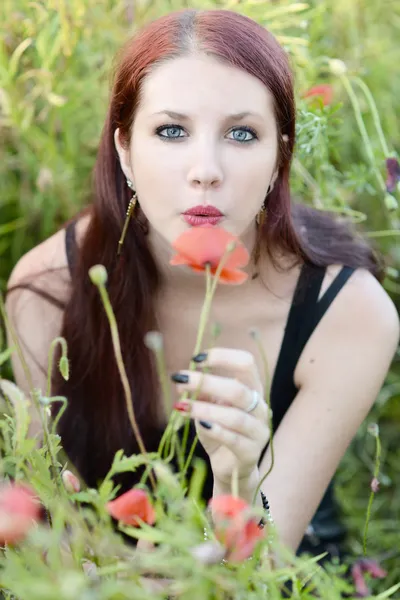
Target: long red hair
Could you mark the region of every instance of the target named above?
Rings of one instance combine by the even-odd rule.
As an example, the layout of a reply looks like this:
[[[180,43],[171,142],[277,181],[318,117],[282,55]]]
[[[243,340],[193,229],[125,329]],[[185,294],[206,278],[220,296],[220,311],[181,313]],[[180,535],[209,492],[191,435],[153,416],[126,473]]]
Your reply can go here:
[[[378,276],[380,272],[376,257],[366,243],[355,240],[350,232],[327,217],[305,207],[291,208],[289,174],[295,138],[295,106],[292,74],[286,54],[271,33],[252,20],[234,12],[219,10],[203,11],[185,10],[162,17],[151,23],[126,44],[120,55],[94,173],[94,194],[90,223],[82,243],[73,275],[71,299],[66,307],[61,335],[67,339],[71,366],[71,378],[67,383],[58,378],[56,382],[57,393],[68,397],[68,407],[58,426],[64,449],[89,485],[96,486],[109,469],[114,453],[122,447],[128,455],[139,451],[127,417],[123,391],[113,354],[108,324],[96,288],[89,282],[88,271],[93,264],[103,263],[109,272],[108,291],[118,324],[126,370],[131,386],[135,414],[148,450],[156,449],[163,423],[159,413],[159,391],[152,358],[144,343],[145,332],[157,328],[155,298],[161,284],[160,275],[147,243],[145,227],[136,218],[132,221],[124,243],[122,260],[117,260],[116,252],[130,196],[114,145],[114,132],[119,127],[123,139],[128,143],[144,77],[158,63],[195,52],[204,52],[256,76],[272,92],[279,135],[279,176],[268,198],[268,217],[260,231],[260,250],[269,252],[277,250],[303,261],[324,265],[341,262],[351,266],[368,268]],[[287,143],[281,141],[281,135],[287,135]]]

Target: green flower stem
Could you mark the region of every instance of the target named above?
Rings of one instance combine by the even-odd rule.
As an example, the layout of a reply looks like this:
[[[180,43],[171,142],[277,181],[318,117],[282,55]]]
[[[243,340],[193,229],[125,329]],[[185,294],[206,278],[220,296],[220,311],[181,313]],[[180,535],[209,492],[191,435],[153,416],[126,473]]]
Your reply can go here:
[[[381,230],[383,231],[366,232],[365,235],[371,238],[377,238],[391,236],[395,236],[400,235],[400,230]]]
[[[258,495],[260,492],[261,486],[273,469],[275,456],[274,451],[274,441],[272,417],[272,412],[270,390],[271,378],[270,378],[268,362],[264,348],[261,342],[260,337],[256,331],[253,337],[254,337],[260,353],[263,363],[265,376],[264,397],[266,403],[269,409],[268,418],[268,422],[270,433],[270,441],[269,443],[271,451],[271,463],[270,467],[264,476],[260,480],[254,494],[253,503],[254,504]]]
[[[212,280],[209,268],[206,268],[206,293],[200,319],[197,337],[193,356],[199,353],[201,349],[206,326],[209,316],[214,295],[223,269],[227,259],[231,253],[235,248],[235,244],[233,246],[227,249],[221,259],[216,270],[213,280]],[[193,455],[196,446],[198,441],[198,436],[196,434],[184,468],[184,472],[185,474],[190,464],[189,460]],[[190,370],[194,369],[196,365],[195,361],[191,361],[190,366]],[[189,421],[185,425],[188,431],[190,425]],[[183,452],[186,453],[186,445],[183,445]]]
[[[60,402],[63,404],[58,412],[56,417],[53,422],[52,427],[52,434],[56,434],[58,424],[67,407],[68,401],[67,403],[67,398],[62,396],[55,396],[51,398],[52,402]]]
[[[367,131],[361,114],[360,105],[348,78],[344,74],[340,74],[339,76],[344,86],[352,104],[356,119],[363,141],[365,150],[382,191],[386,190],[385,183],[381,174],[377,168],[373,151]]]
[[[371,488],[367,510],[366,520],[364,529],[363,540],[363,552],[365,557],[367,551],[367,536],[369,524],[371,516],[372,503],[374,499],[375,493],[373,489]],[[381,445],[379,433],[378,431],[377,434],[374,436],[376,441],[375,454],[375,463],[373,475],[374,478],[378,479],[380,469],[381,457]]]
[[[49,349],[48,362],[47,385],[46,391],[46,395],[49,399],[51,395],[51,381],[53,370],[54,355],[57,346],[60,345],[62,350],[62,357],[67,358],[67,344],[66,340],[62,337],[56,337],[52,342]]]
[[[131,391],[124,364],[121,349],[117,325],[114,313],[104,283],[100,282],[95,284],[98,288],[101,298],[109,323],[112,339],[114,353],[123,387],[128,415],[130,423],[138,444],[141,453],[146,457],[147,453],[134,413],[133,408]],[[156,483],[153,473],[149,473],[149,477],[154,490],[156,490]]]
[[[61,495],[65,495],[66,491],[62,482],[60,469],[58,467],[56,459],[56,455],[52,446],[50,433],[48,425],[48,420],[47,416],[43,416],[43,430],[45,435],[45,439],[48,440],[46,443],[50,458],[50,466],[52,473],[54,479],[59,492]],[[40,390],[35,389],[32,396],[35,396],[39,405],[40,405],[40,400],[41,394]],[[45,408],[50,410],[50,404]]]
[[[390,153],[388,147],[382,128],[378,110],[374,99],[368,87],[363,80],[358,77],[355,77],[351,79],[361,88],[365,95],[367,99],[371,112],[373,119],[378,135],[382,148],[383,153],[386,158],[389,157]]]
[[[208,321],[213,297],[216,288],[211,286],[211,278],[210,265],[205,265],[206,279],[206,292],[201,312],[194,350],[192,355],[194,356],[200,352],[206,327]],[[184,474],[186,470],[184,463],[184,456],[186,449],[190,426],[190,420],[186,420],[183,433],[182,444],[178,458],[181,470]],[[192,360],[189,366],[189,370],[193,371],[197,364]],[[184,400],[188,397],[188,393],[186,391],[182,396],[182,400]],[[177,431],[173,428],[171,437],[177,436]],[[217,271],[215,277],[220,276],[221,268],[219,272]],[[193,455],[194,448],[192,448],[189,455]],[[174,413],[171,418],[174,418]]]
[[[309,172],[303,165],[296,156],[293,160],[293,166],[295,170],[303,179],[312,191],[314,196],[313,201],[314,207],[320,209],[324,209],[324,206],[321,200],[321,193],[318,184]]]

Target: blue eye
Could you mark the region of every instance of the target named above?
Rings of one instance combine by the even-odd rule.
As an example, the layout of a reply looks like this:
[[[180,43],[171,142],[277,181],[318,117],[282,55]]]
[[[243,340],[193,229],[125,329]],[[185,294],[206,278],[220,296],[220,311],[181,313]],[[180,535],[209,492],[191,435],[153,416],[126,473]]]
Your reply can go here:
[[[166,139],[178,139],[186,136],[180,134],[184,131],[182,127],[177,125],[171,125],[165,125],[161,126],[156,129],[156,134],[160,137]]]
[[[256,132],[251,128],[247,126],[238,127],[231,130],[229,134],[233,134],[232,140],[243,143],[251,142],[258,138]]]

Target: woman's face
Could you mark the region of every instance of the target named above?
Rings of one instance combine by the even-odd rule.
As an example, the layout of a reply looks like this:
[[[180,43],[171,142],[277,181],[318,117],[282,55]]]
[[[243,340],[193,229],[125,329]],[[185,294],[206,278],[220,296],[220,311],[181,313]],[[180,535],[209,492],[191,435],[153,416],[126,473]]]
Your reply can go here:
[[[131,139],[128,147],[121,146],[118,129],[115,140],[124,174],[133,182],[142,209],[154,230],[170,243],[187,228],[207,222],[207,217],[201,217],[204,207],[215,207],[223,216],[208,220],[212,224],[218,224],[234,234],[243,238],[254,229],[255,218],[263,203],[269,186],[275,182],[278,145],[272,95],[257,78],[237,68],[223,64],[204,54],[173,59],[158,66],[144,79],[141,100],[133,122]],[[198,216],[189,217],[183,213],[192,208]]]

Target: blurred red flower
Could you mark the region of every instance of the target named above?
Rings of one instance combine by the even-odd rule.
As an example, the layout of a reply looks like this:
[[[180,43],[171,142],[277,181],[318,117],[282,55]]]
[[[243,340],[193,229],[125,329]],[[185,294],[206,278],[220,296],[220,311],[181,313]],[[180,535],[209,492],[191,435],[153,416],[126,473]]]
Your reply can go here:
[[[41,509],[39,501],[33,490],[25,484],[17,483],[4,483],[0,485],[0,544],[13,544],[23,539],[35,522],[39,520]]]
[[[332,104],[333,98],[333,87],[329,84],[321,84],[312,87],[301,95],[305,98],[321,97],[324,106]]]
[[[238,238],[224,229],[213,226],[208,227],[194,227],[187,230],[176,239],[172,246],[177,253],[170,261],[170,265],[188,265],[193,271],[200,272],[204,272],[207,264],[211,265],[211,273],[214,275],[221,260],[227,248],[228,244],[234,243],[235,247],[225,260],[224,267],[221,272],[219,282],[229,284],[239,284],[247,279],[247,274],[240,270],[242,268],[246,266],[249,261],[249,253]]]
[[[364,578],[364,573],[369,573],[374,578],[383,578],[387,576],[387,572],[374,560],[366,558],[363,558],[356,561],[352,567],[351,572],[358,597],[366,597],[370,596],[370,591]]]
[[[217,539],[223,544],[227,551],[227,559],[231,562],[241,562],[251,556],[258,541],[265,536],[265,529],[260,528],[256,519],[247,514],[250,507],[243,499],[227,495],[223,495],[210,499],[209,506],[212,512],[215,532]]]
[[[141,489],[132,489],[112,501],[108,502],[106,506],[108,513],[115,519],[121,521],[126,524],[137,527],[143,522],[152,525],[156,519],[156,513],[149,500],[147,493]]]

